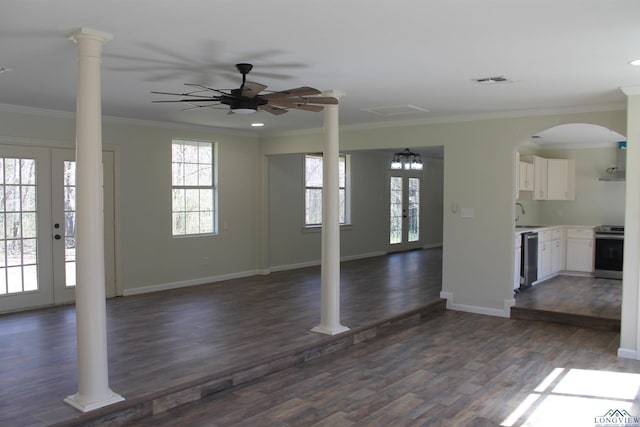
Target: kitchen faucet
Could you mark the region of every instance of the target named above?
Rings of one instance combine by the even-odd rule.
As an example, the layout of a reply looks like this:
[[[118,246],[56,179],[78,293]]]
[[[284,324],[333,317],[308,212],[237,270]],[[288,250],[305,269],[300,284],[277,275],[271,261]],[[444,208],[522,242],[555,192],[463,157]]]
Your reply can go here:
[[[523,215],[525,215],[525,211],[523,206],[522,203],[518,202],[515,203],[516,207],[520,207],[522,216]],[[517,214],[516,213],[516,217],[515,221],[517,222],[520,216]]]

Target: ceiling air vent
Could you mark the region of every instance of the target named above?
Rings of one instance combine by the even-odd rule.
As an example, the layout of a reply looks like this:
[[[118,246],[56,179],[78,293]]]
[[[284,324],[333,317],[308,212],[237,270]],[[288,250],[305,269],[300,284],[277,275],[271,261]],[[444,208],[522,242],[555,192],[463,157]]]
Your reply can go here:
[[[512,81],[507,78],[503,76],[495,76],[493,77],[488,77],[473,79],[476,83],[484,85],[491,85],[498,84],[511,83]]]

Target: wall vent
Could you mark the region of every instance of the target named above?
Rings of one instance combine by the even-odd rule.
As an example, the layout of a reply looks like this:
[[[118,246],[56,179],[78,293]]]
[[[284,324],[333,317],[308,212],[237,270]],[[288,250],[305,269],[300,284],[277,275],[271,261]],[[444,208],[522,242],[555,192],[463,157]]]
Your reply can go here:
[[[512,81],[507,78],[503,76],[494,76],[492,77],[488,77],[473,79],[476,83],[483,85],[490,85],[499,84],[512,83]]]

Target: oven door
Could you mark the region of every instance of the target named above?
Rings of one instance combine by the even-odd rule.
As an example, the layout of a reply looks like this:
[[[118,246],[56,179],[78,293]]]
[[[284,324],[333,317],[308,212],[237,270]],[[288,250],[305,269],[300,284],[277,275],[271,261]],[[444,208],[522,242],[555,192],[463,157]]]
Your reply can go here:
[[[620,279],[622,278],[624,239],[624,235],[616,234],[599,234],[597,233],[595,237],[595,269],[594,273],[595,277]]]

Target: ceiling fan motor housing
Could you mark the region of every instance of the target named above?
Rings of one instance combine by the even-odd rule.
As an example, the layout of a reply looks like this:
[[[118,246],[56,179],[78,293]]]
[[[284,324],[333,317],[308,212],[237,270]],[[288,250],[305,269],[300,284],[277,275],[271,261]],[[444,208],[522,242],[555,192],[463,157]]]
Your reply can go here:
[[[222,95],[220,102],[225,105],[229,105],[232,110],[239,109],[250,109],[257,110],[259,106],[266,105],[268,102],[268,100],[261,97],[248,97],[242,96],[242,89],[233,89],[230,96]]]
[[[248,74],[252,69],[253,67],[253,65],[248,63],[240,63],[236,64],[236,67],[239,72],[244,75]]]

